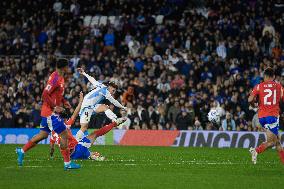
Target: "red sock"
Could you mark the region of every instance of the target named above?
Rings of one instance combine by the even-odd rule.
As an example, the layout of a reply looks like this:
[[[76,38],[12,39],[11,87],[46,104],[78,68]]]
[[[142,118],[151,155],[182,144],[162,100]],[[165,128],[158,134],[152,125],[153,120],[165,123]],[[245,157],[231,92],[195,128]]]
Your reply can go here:
[[[261,145],[256,148],[256,152],[259,154],[265,151],[266,149],[266,147],[264,143],[261,144]]]
[[[282,150],[278,152],[278,154],[283,165],[284,163],[284,150]]]
[[[67,149],[62,150],[64,149],[60,149],[62,155],[64,160],[64,162],[70,162],[70,151],[67,147]]]
[[[35,146],[36,146],[36,143],[35,143],[31,141],[27,141],[29,142],[25,144],[22,149],[23,149],[24,152],[26,152]]]
[[[96,134],[96,138],[97,137],[101,136],[107,133],[111,130],[113,130],[111,129],[117,125],[115,122],[113,122],[111,123],[110,124],[105,126],[98,130],[94,132]]]

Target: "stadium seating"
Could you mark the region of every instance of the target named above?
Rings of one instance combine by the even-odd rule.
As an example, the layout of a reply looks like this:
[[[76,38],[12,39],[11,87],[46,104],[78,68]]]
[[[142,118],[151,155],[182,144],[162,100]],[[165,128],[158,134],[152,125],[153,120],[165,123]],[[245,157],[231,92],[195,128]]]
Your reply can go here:
[[[24,10],[15,12],[15,16],[21,19],[15,20],[5,12],[0,19],[0,104],[0,127],[36,127],[39,123],[39,114],[41,102],[41,94],[48,75],[54,68],[54,62],[57,57],[65,57],[71,60],[70,66],[74,72],[77,67],[84,67],[86,71],[101,81],[108,80],[116,81],[121,86],[117,97],[123,100],[123,96],[127,95],[129,86],[134,89],[134,98],[129,99],[125,98],[124,102],[129,108],[128,116],[131,121],[129,129],[212,130],[221,130],[233,127],[222,127],[222,124],[228,124],[235,121],[237,131],[255,131],[258,123],[253,121],[256,112],[248,107],[247,97],[252,87],[261,81],[262,71],[268,66],[272,66],[276,70],[277,80],[283,83],[284,71],[283,67],[284,57],[284,25],[283,14],[273,0],[262,2],[248,1],[241,4],[234,0],[229,6],[221,1],[207,1],[203,2],[181,0],[159,1],[149,7],[143,0],[139,9],[134,4],[141,1],[123,1],[123,6],[111,4],[107,1],[98,1],[95,6],[91,6],[86,1],[78,0],[79,7],[70,12],[71,1],[64,2],[62,10],[53,11],[53,1],[48,1],[44,6],[49,8],[43,8],[37,1],[32,5],[28,6],[1,2],[3,10]],[[74,73],[69,81],[65,96],[75,108],[78,94],[81,89],[86,95],[88,86],[85,80]],[[214,125],[207,120],[207,114],[212,107],[218,107],[223,113],[221,123]],[[108,31],[113,32],[115,41],[113,46],[104,46],[104,36]],[[103,114],[92,118],[93,127],[98,127],[107,119]],[[230,120],[225,119],[225,114],[230,114]],[[120,115],[119,109],[114,108],[115,112]],[[283,114],[279,122],[283,123]],[[264,10],[260,15],[259,9]],[[77,119],[75,126],[79,126]]]

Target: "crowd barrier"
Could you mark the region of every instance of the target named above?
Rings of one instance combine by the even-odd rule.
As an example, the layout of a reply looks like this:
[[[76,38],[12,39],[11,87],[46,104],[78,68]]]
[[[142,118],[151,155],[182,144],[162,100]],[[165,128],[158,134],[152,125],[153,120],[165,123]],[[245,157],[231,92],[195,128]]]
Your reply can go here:
[[[206,147],[229,148],[243,148],[256,147],[267,139],[264,132],[246,132],[224,131],[175,131],[153,130],[113,130],[106,135],[98,138],[95,144],[98,145],[113,145],[146,146],[161,146],[184,147]],[[36,134],[38,133],[39,129],[0,129],[0,144],[24,144]],[[281,138],[281,144],[284,145],[284,132],[279,134]],[[49,144],[49,138],[48,138],[40,142],[40,144]],[[78,129],[72,129],[72,133],[75,135]],[[89,132],[93,132],[90,129]]]

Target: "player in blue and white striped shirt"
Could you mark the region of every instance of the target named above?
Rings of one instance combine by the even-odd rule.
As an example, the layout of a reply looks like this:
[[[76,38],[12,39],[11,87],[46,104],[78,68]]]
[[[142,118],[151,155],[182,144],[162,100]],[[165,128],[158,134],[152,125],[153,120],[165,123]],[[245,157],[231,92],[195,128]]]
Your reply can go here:
[[[100,104],[103,100],[107,99],[108,100],[114,105],[122,109],[126,109],[127,108],[122,105],[118,102],[118,101],[114,99],[112,95],[116,92],[117,88],[116,84],[111,82],[110,82],[106,85],[99,82],[92,77],[85,73],[83,69],[82,68],[78,68],[79,73],[85,76],[89,81],[95,88],[87,94],[84,98],[80,111],[79,116],[80,114],[80,123],[81,127],[79,131],[77,132],[76,137],[78,141],[83,138],[84,134],[88,127],[88,123],[90,122],[90,119],[93,114],[98,113],[104,112],[108,118],[112,120],[113,122],[116,121],[117,117],[109,108],[108,106],[104,104]]]

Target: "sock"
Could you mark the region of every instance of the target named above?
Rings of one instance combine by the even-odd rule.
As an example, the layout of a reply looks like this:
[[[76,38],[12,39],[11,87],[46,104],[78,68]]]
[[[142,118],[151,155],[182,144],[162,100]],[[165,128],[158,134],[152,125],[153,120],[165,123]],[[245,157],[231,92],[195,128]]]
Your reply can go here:
[[[278,152],[278,154],[283,165],[284,163],[284,150],[282,150]]]
[[[66,165],[70,164],[70,152],[68,148],[66,149],[60,149],[62,155],[64,160],[64,164]]]
[[[76,140],[79,141],[83,138],[84,134],[81,129],[76,133]]]
[[[117,117],[110,109],[107,109],[105,112],[106,115],[110,120],[111,118],[112,122],[116,121]]]
[[[256,152],[259,154],[265,151],[266,149],[266,147],[264,143],[261,144],[261,145],[256,148]]]
[[[23,146],[22,151],[23,152],[25,153],[26,152],[35,146],[36,146],[36,143],[32,142],[33,141],[28,141],[28,143],[27,143]]]
[[[111,123],[110,124],[105,126],[98,130],[94,132],[96,134],[96,138],[97,137],[101,136],[107,133],[111,130],[113,130],[111,129],[117,125],[115,122],[113,122]]]

